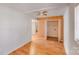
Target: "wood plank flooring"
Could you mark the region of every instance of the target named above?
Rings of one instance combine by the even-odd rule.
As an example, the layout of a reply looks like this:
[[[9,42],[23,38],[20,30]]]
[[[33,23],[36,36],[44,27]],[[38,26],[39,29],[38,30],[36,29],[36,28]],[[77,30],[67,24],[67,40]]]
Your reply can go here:
[[[21,47],[10,53],[9,55],[29,55],[30,48],[31,44],[31,42],[28,43]]]
[[[64,49],[63,42],[58,43],[58,41],[54,39],[50,38],[47,39],[49,40],[45,40],[42,38],[37,39],[36,37],[36,40],[33,36],[33,39],[31,43],[26,44],[20,48],[19,48],[8,55],[65,55],[65,50]]]
[[[33,47],[33,51],[32,49],[31,54],[38,55],[65,55],[65,50],[64,49],[63,42],[59,42],[58,44],[58,41],[56,39],[48,38],[48,40],[44,40],[40,39],[36,41],[33,42],[31,46],[31,50]]]

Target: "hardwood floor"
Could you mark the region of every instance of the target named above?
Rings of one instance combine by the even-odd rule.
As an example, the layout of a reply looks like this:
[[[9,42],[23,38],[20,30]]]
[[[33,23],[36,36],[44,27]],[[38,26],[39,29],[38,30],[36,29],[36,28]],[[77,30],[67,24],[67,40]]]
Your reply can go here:
[[[47,39],[49,40],[44,40],[41,36],[40,38],[36,37],[33,37],[32,42],[24,45],[24,46],[16,50],[9,54],[10,55],[64,55],[65,54],[64,45],[63,47],[63,42],[58,43],[58,41],[54,39],[50,38]],[[35,40],[35,38],[36,38],[36,39]],[[37,38],[38,38],[38,39],[37,40]]]
[[[30,48],[31,44],[31,42],[27,43],[29,44],[26,44],[23,46],[10,53],[9,55],[29,55]]]

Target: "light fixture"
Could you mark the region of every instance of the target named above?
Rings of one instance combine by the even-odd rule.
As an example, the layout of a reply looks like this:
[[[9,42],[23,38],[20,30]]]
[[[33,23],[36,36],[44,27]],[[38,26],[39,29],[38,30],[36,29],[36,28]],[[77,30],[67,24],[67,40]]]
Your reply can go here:
[[[37,12],[37,18],[42,17],[46,17],[48,12],[47,13],[47,9],[43,9]]]

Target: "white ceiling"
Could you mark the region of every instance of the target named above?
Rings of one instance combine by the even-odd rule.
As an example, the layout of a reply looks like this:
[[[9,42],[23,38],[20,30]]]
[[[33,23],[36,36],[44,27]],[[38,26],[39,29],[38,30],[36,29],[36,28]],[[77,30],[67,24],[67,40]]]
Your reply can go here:
[[[71,4],[67,3],[8,3],[6,4],[0,4],[0,6],[6,6],[19,11],[26,14],[27,13],[35,12],[41,10],[39,9],[44,9],[44,8],[48,9],[49,14],[53,14],[51,15],[56,14],[62,15],[64,11],[65,7],[69,6]]]

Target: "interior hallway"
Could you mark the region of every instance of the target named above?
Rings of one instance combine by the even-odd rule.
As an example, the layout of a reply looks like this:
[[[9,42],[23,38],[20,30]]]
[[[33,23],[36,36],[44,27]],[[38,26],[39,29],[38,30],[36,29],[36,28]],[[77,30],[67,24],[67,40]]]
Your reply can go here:
[[[58,41],[54,40],[52,38],[48,38],[48,40],[43,39],[43,37],[39,37],[40,36],[34,35],[32,38],[33,38],[31,43],[29,43],[23,46],[24,46],[12,52],[12,53],[10,53],[10,55],[64,55],[65,54],[64,47],[62,42],[58,43]],[[52,40],[51,39],[52,39]]]

